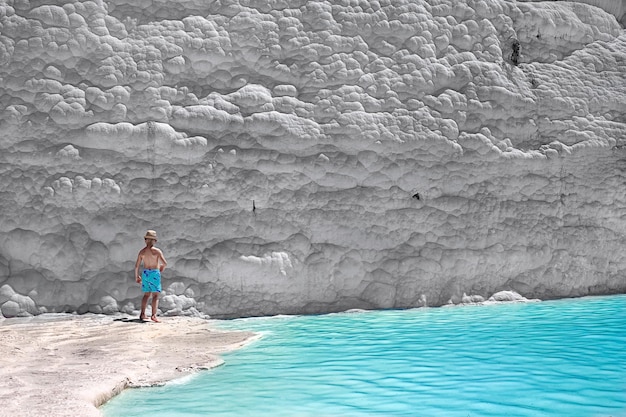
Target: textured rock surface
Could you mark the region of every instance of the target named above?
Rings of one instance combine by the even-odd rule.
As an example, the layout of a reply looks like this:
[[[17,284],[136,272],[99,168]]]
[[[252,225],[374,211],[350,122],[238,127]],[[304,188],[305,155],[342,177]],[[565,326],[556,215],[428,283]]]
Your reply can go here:
[[[131,274],[145,228],[156,229],[170,265],[164,277],[163,309],[174,314],[232,316],[432,305],[486,299],[498,291],[515,291],[530,299],[625,292],[625,238],[626,42],[623,1],[548,2],[476,1],[206,1],[122,0],[100,1],[0,0],[0,310],[5,315],[29,315],[44,311],[133,312],[141,294]]]

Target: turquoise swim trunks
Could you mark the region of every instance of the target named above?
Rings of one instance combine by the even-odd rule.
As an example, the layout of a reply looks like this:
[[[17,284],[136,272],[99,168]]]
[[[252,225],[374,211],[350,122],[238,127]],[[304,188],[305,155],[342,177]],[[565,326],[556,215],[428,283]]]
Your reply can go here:
[[[142,274],[142,292],[162,292],[161,281],[161,275],[159,269],[145,269]]]

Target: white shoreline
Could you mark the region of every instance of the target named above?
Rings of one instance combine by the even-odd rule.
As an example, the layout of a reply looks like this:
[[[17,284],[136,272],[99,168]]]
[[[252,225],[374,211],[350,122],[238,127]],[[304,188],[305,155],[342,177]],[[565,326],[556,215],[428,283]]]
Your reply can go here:
[[[34,317],[0,320],[0,416],[23,417],[37,415],[56,417],[102,417],[98,407],[128,387],[153,386],[184,376],[201,369],[210,369],[224,363],[218,355],[241,347],[257,337],[254,333],[216,330],[207,320],[187,317],[161,317],[161,323],[139,323],[135,317],[125,316],[46,314]]]

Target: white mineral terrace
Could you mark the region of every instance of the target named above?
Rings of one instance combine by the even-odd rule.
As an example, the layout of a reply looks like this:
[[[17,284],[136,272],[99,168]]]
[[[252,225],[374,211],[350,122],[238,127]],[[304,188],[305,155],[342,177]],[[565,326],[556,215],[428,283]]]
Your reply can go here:
[[[58,417],[98,417],[100,413],[97,407],[126,388],[155,385],[203,369],[208,369],[222,364],[218,354],[241,347],[256,336],[246,332],[224,332],[213,329],[205,319],[180,317],[166,318],[160,323],[138,323],[135,319],[124,316],[101,316],[41,315],[34,318],[0,319],[0,417],[24,417],[35,416]]]
[[[186,0],[0,0],[0,312],[6,317],[37,315],[42,312],[136,313],[141,294],[132,272],[145,229],[158,230],[160,247],[169,261],[160,305],[163,315],[210,315],[216,317],[325,312],[349,309],[431,306],[485,299],[500,291],[513,291],[532,299],[626,292],[626,197],[624,193],[626,177],[626,68],[625,1],[387,0],[236,0],[214,1]]]

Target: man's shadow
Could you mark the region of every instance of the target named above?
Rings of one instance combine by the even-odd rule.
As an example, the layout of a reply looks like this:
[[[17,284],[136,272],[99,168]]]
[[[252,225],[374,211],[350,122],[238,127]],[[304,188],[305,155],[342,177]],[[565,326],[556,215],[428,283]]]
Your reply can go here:
[[[130,319],[132,318],[118,318],[113,320],[116,321],[127,323],[146,323],[148,322],[138,318]]]

